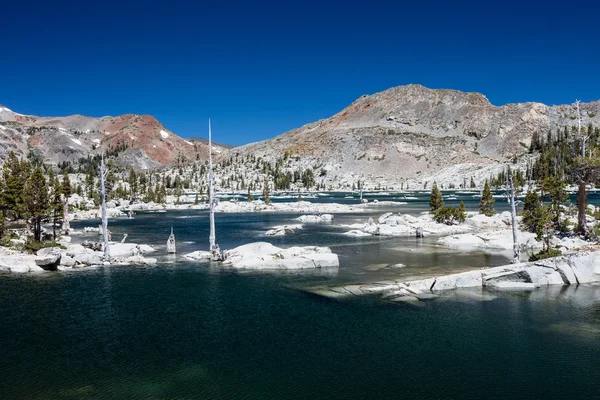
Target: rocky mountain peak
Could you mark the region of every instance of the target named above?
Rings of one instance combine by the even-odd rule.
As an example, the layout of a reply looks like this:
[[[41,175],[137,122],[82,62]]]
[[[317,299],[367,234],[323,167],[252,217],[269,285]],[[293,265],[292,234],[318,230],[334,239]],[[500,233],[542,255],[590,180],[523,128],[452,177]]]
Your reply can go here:
[[[119,157],[123,164],[143,169],[172,164],[183,158],[189,160],[204,160],[208,157],[207,144],[185,140],[168,129],[151,115],[128,114],[116,116],[107,116],[99,118],[85,116],[78,114],[62,117],[40,117],[17,114],[2,106],[0,110],[0,162],[11,149],[25,154],[34,150],[48,162],[55,163],[78,160],[103,151],[120,149]]]
[[[406,179],[420,181],[437,179],[441,182],[453,183],[459,169],[462,175],[474,174],[489,177],[488,168],[526,154],[534,133],[543,134],[576,125],[576,115],[574,105],[549,106],[539,103],[519,103],[495,106],[481,93],[444,89],[430,89],[420,85],[407,85],[392,88],[370,95],[363,95],[334,116],[293,130],[267,141],[247,145],[230,150],[232,154],[248,155],[273,160],[285,153],[291,156],[295,168],[323,168],[331,178],[351,182],[363,179],[397,183]],[[600,125],[600,102],[581,103],[583,125]]]

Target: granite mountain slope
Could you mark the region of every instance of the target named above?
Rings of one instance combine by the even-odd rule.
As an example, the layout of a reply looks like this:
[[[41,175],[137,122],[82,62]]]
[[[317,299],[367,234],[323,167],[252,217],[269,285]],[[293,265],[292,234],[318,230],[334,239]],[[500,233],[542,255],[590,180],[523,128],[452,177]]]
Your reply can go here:
[[[570,127],[576,124],[576,108],[572,105],[549,106],[533,102],[494,106],[481,93],[470,93],[453,90],[436,90],[417,85],[409,85],[392,88],[372,95],[362,96],[336,115],[290,131],[272,139],[235,148],[228,151],[228,155],[255,156],[272,161],[286,153],[291,156],[287,164],[290,169],[307,168],[324,169],[326,173],[322,182],[345,182],[350,184],[359,180],[385,185],[406,182],[438,181],[459,184],[472,175],[478,182],[500,169],[501,164],[525,153],[535,132],[545,136],[550,129],[555,133],[557,128]],[[600,124],[600,101],[580,104],[583,124]]]

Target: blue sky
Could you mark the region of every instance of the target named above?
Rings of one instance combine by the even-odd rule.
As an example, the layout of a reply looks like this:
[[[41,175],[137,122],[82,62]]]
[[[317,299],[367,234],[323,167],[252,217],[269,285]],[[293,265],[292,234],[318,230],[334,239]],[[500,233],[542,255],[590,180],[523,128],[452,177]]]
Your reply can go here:
[[[600,99],[600,39],[596,26],[599,7],[592,2],[561,3],[558,7],[546,2],[454,2],[384,2],[376,0],[354,4],[350,1],[227,2],[129,1],[126,5],[108,0],[90,5],[60,1],[6,2],[2,4],[0,30],[0,103],[18,112],[37,116],[79,114],[98,116],[129,113],[152,114],[179,136],[206,136],[207,118],[212,118],[216,140],[237,145],[273,137],[288,130],[335,114],[361,95],[415,82],[433,88],[450,88],[484,93],[494,105],[525,101],[538,101],[550,104],[572,103],[577,98],[588,101]]]

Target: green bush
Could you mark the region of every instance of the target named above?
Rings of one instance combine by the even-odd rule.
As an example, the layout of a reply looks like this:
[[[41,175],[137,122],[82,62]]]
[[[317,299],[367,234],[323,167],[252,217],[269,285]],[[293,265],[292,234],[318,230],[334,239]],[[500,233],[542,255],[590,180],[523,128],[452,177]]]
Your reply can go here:
[[[556,228],[559,233],[565,235],[572,233],[573,231],[571,224],[566,220],[560,220],[558,225]]]
[[[562,255],[561,251],[557,249],[549,249],[544,251],[544,250],[530,256],[529,261],[536,261],[553,257],[556,257]]]
[[[25,243],[25,251],[35,254],[37,251],[43,248],[56,247],[58,247],[64,250],[67,248],[62,245],[56,243],[56,241],[41,242],[35,241],[30,240]]]
[[[443,223],[448,225],[452,225],[456,223],[463,223],[466,219],[466,212],[462,201],[458,208],[452,207],[442,207],[433,212],[433,218],[435,222],[439,223]]]

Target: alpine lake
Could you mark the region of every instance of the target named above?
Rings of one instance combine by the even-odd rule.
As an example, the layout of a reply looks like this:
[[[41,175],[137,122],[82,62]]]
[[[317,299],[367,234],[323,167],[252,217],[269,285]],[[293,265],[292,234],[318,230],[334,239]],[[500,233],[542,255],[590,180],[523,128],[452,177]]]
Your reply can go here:
[[[127,241],[155,246],[156,266],[116,266],[32,275],[0,275],[0,399],[394,399],[600,399],[600,286],[550,287],[528,292],[498,292],[483,294],[456,290],[419,306],[387,303],[376,297],[358,297],[345,300],[330,300],[303,291],[310,286],[448,273],[507,264],[510,254],[453,251],[436,246],[436,238],[354,237],[342,234],[348,230],[338,225],[354,223],[389,212],[418,214],[428,209],[429,190],[415,193],[364,193],[368,200],[407,202],[403,204],[375,205],[360,213],[335,215],[333,223],[306,224],[294,234],[274,238],[263,234],[274,225],[295,224],[296,213],[216,213],[217,240],[222,250],[256,241],[267,241],[281,247],[296,245],[329,246],[341,258],[337,270],[292,273],[244,273],[221,269],[215,264],[186,261],[182,254],[208,248],[208,212],[200,211],[137,212],[135,219],[111,219],[109,223],[115,241],[127,233]],[[478,192],[444,192],[447,206],[463,201],[468,210],[476,210]],[[327,193],[307,201],[358,204],[357,194]],[[177,255],[166,255],[166,241],[172,226],[177,240]],[[97,226],[99,221],[74,221],[71,227]],[[495,208],[500,211],[508,209],[506,201],[498,196]],[[274,196],[274,201],[295,201],[293,196]],[[591,192],[589,202],[598,206],[600,196]]]

